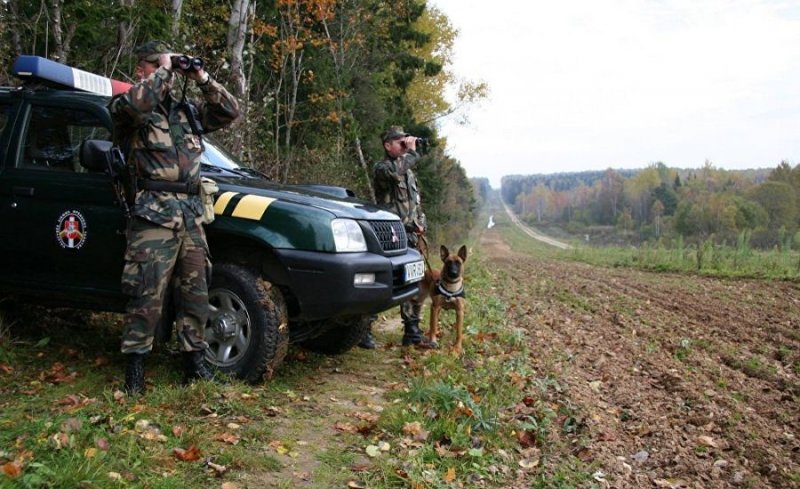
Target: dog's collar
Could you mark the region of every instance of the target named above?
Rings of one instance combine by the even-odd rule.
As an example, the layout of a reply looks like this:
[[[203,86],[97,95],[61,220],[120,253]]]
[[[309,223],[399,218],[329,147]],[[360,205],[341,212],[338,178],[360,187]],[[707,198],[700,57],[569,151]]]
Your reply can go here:
[[[441,279],[440,281],[437,281],[436,291],[440,294],[444,296],[449,300],[460,297],[465,299],[465,292],[463,286],[463,281],[461,286],[458,290],[454,292],[450,291],[443,287]]]

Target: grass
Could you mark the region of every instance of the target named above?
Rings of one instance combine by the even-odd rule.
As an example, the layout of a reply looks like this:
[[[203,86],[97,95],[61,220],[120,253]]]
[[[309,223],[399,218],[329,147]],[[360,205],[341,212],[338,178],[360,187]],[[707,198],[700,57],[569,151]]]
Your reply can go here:
[[[292,472],[305,471],[313,488],[344,487],[356,479],[373,489],[404,488],[505,487],[523,470],[531,487],[600,487],[591,478],[595,468],[572,455],[573,443],[580,443],[584,426],[565,389],[551,373],[536,371],[531,367],[528,332],[516,326],[512,311],[494,292],[503,279],[486,265],[479,249],[471,252],[468,271],[470,301],[465,320],[468,335],[463,356],[452,356],[446,349],[424,353],[413,351],[405,358],[393,358],[391,351],[355,351],[332,359],[291,348],[290,359],[271,382],[257,387],[237,382],[180,385],[180,358],[167,350],[150,356],[147,362],[148,394],[135,400],[118,396],[124,364],[118,352],[119,318],[113,315],[44,314],[18,317],[19,326],[0,336],[0,364],[10,367],[10,373],[0,372],[0,466],[18,464],[22,472],[13,479],[0,474],[0,487],[129,487],[140,488],[219,487],[225,480],[254,487],[296,487]],[[377,401],[379,418],[359,433],[339,432],[327,437],[318,435],[356,410],[367,411]],[[369,380],[386,391],[378,400],[340,373],[363,371],[369,367]],[[563,300],[578,309],[591,310],[592,306],[566,290]],[[174,449],[199,448],[199,460],[181,461]],[[445,314],[443,346],[451,342],[453,314]],[[538,253],[552,253],[551,248],[534,244],[525,236],[526,249]],[[350,401],[346,408],[332,401],[333,397]],[[222,476],[208,462],[227,468]],[[549,292],[555,284],[537,284]]]
[[[501,207],[497,207],[493,218],[514,250],[544,257],[572,260],[605,267],[624,267],[659,272],[676,272],[728,278],[752,278],[786,280],[800,280],[800,252],[787,249],[758,250],[749,247],[749,238],[740,238],[736,245],[718,244],[708,241],[694,245],[685,245],[679,237],[670,247],[662,243],[646,243],[637,247],[603,246],[587,246],[579,240],[572,240],[572,250],[561,250],[532,239],[512,224]]]
[[[577,246],[562,256],[566,258],[591,264],[612,267],[626,267],[658,272],[677,272],[729,278],[749,278],[795,280],[800,278],[799,253],[780,250],[749,250],[745,254],[735,247],[707,242],[697,247],[669,247],[658,244],[644,244],[638,247],[615,247],[611,246],[599,247]]]

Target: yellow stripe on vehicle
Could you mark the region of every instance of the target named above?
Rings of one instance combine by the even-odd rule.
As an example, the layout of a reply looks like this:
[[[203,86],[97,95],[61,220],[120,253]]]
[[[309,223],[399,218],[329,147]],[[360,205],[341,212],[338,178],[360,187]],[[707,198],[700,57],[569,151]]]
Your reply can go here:
[[[254,220],[260,220],[270,204],[276,200],[272,198],[253,195],[247,195],[242,197],[232,214],[233,217],[237,217]]]
[[[225,192],[219,196],[216,201],[214,207],[214,213],[217,215],[222,215],[225,209],[230,201],[234,196],[238,194],[238,192]]]

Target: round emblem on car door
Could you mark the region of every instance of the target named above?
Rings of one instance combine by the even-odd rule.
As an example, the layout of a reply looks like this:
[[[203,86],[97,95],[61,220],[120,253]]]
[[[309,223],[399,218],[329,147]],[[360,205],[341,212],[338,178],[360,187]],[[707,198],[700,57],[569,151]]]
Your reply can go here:
[[[75,249],[81,248],[86,241],[87,231],[86,221],[79,211],[65,211],[59,218],[56,228],[56,234],[58,241],[62,248]]]

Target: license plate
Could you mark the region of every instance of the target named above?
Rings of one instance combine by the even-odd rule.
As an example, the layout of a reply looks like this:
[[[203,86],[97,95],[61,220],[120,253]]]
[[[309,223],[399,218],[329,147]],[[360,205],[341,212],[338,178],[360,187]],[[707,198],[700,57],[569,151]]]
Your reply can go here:
[[[419,281],[423,278],[425,269],[424,261],[420,261],[418,262],[410,263],[405,265],[405,283],[409,283]]]

